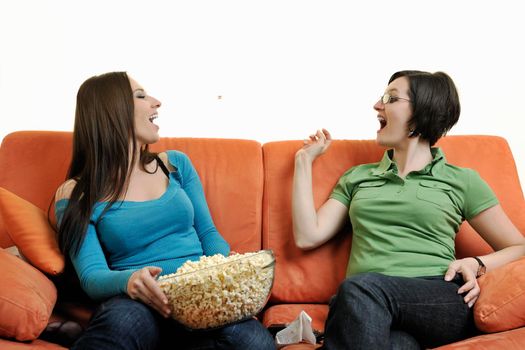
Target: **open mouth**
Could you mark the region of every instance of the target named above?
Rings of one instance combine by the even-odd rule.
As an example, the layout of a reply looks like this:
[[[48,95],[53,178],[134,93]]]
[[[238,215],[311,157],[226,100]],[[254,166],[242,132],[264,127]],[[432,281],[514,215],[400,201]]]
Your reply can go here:
[[[386,128],[387,123],[386,119],[384,117],[380,116],[377,117],[377,118],[380,124],[380,130],[384,128],[385,126]]]
[[[148,118],[151,123],[153,123],[154,120],[158,118],[158,114],[155,114],[153,115]]]

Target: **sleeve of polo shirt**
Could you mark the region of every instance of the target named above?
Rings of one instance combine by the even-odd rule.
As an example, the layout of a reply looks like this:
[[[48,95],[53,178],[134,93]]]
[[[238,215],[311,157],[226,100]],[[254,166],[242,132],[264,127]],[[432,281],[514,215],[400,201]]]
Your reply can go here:
[[[467,185],[465,196],[464,209],[464,216],[466,220],[470,220],[481,212],[498,204],[499,202],[493,191],[490,187],[475,170],[469,169]]]
[[[339,201],[348,208],[351,200],[351,195],[353,188],[352,182],[348,180],[355,168],[352,168],[348,170],[341,176],[333,190],[329,198],[334,199]]]

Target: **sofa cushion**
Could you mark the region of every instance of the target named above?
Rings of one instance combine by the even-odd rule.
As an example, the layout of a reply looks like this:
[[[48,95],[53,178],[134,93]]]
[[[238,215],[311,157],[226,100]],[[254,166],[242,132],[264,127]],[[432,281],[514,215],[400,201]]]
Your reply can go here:
[[[0,248],[0,276],[2,276],[2,282],[0,285],[0,336],[7,338],[14,338],[21,341],[33,340],[37,338],[47,325],[49,319],[56,301],[57,293],[55,286],[48,278],[39,271],[19,258],[11,254]]]
[[[432,349],[434,350],[522,350],[525,343],[525,327],[516,329],[510,331],[480,335],[475,337],[469,338],[465,340],[442,346]]]
[[[480,295],[474,307],[474,315],[476,324],[479,329],[486,332],[499,332],[525,326],[525,258],[520,259],[489,272],[478,279],[481,290]]]
[[[5,189],[0,187],[0,214],[3,218],[4,223],[8,234],[23,256],[34,266],[46,273],[54,275],[61,273],[64,268],[64,256],[60,253],[55,236],[55,232],[49,223],[46,215],[42,210],[31,203]]]
[[[25,343],[12,341],[10,340],[0,339],[0,349],[17,350],[66,350],[68,349],[59,345],[38,339],[31,342],[23,342]]]

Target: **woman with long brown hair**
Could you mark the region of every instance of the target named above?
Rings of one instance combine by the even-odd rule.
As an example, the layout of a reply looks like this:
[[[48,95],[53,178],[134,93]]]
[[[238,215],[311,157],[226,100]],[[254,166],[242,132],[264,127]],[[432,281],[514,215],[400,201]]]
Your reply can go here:
[[[124,72],[114,72],[93,77],[85,81],[78,91],[73,140],[73,156],[67,179],[57,191],[55,204],[58,221],[58,236],[60,248],[73,264],[83,289],[92,299],[102,301],[91,320],[87,329],[71,349],[157,349],[166,334],[182,348],[217,349],[274,349],[275,345],[271,335],[257,320],[253,319],[207,332],[190,332],[171,319],[167,299],[155,281],[159,275],[173,273],[186,260],[198,260],[201,255],[230,254],[229,245],[217,231],[208,209],[200,180],[189,158],[180,151],[169,151],[158,154],[149,152],[148,146],[159,140],[158,127],[154,122],[161,104]]]

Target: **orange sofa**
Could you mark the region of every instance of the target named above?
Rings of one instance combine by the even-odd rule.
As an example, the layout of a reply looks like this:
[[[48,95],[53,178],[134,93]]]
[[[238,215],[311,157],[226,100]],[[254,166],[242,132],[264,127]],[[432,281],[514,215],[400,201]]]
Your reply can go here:
[[[323,330],[328,310],[327,303],[344,277],[351,245],[350,232],[343,232],[321,247],[312,251],[303,251],[295,247],[292,233],[291,200],[294,154],[302,146],[302,141],[282,141],[263,144],[250,140],[190,138],[163,138],[151,148],[156,151],[179,149],[190,157],[200,175],[213,218],[219,230],[237,253],[272,248],[276,258],[275,279],[271,297],[260,318],[265,325],[289,323],[303,310],[313,318],[313,328]],[[22,131],[10,134],[3,139],[0,149],[0,186],[47,212],[57,186],[64,181],[71,154],[71,132]],[[525,234],[525,203],[512,154],[505,139],[493,136],[447,136],[439,143],[450,163],[476,169],[494,190],[506,212],[521,231]],[[313,168],[314,193],[316,205],[323,204],[342,172],[356,164],[379,161],[384,151],[371,140],[335,140],[330,150],[315,162]],[[501,332],[488,333],[460,342],[442,347],[438,349],[525,349],[525,321],[520,325],[520,313],[525,316],[525,308],[517,312],[518,327]],[[457,257],[485,254],[492,249],[465,223],[457,236]],[[77,318],[81,324],[85,325],[92,310],[70,301],[66,302],[58,299],[50,319]],[[65,349],[60,346],[39,339],[22,341],[0,337],[0,349]],[[7,231],[6,218],[0,215],[0,248],[14,246],[12,232]],[[313,349],[319,347],[308,344],[296,344],[285,347],[286,350],[301,349]],[[523,285],[511,301],[516,303],[520,294],[525,294]],[[15,315],[0,314],[0,318],[7,319]]]

